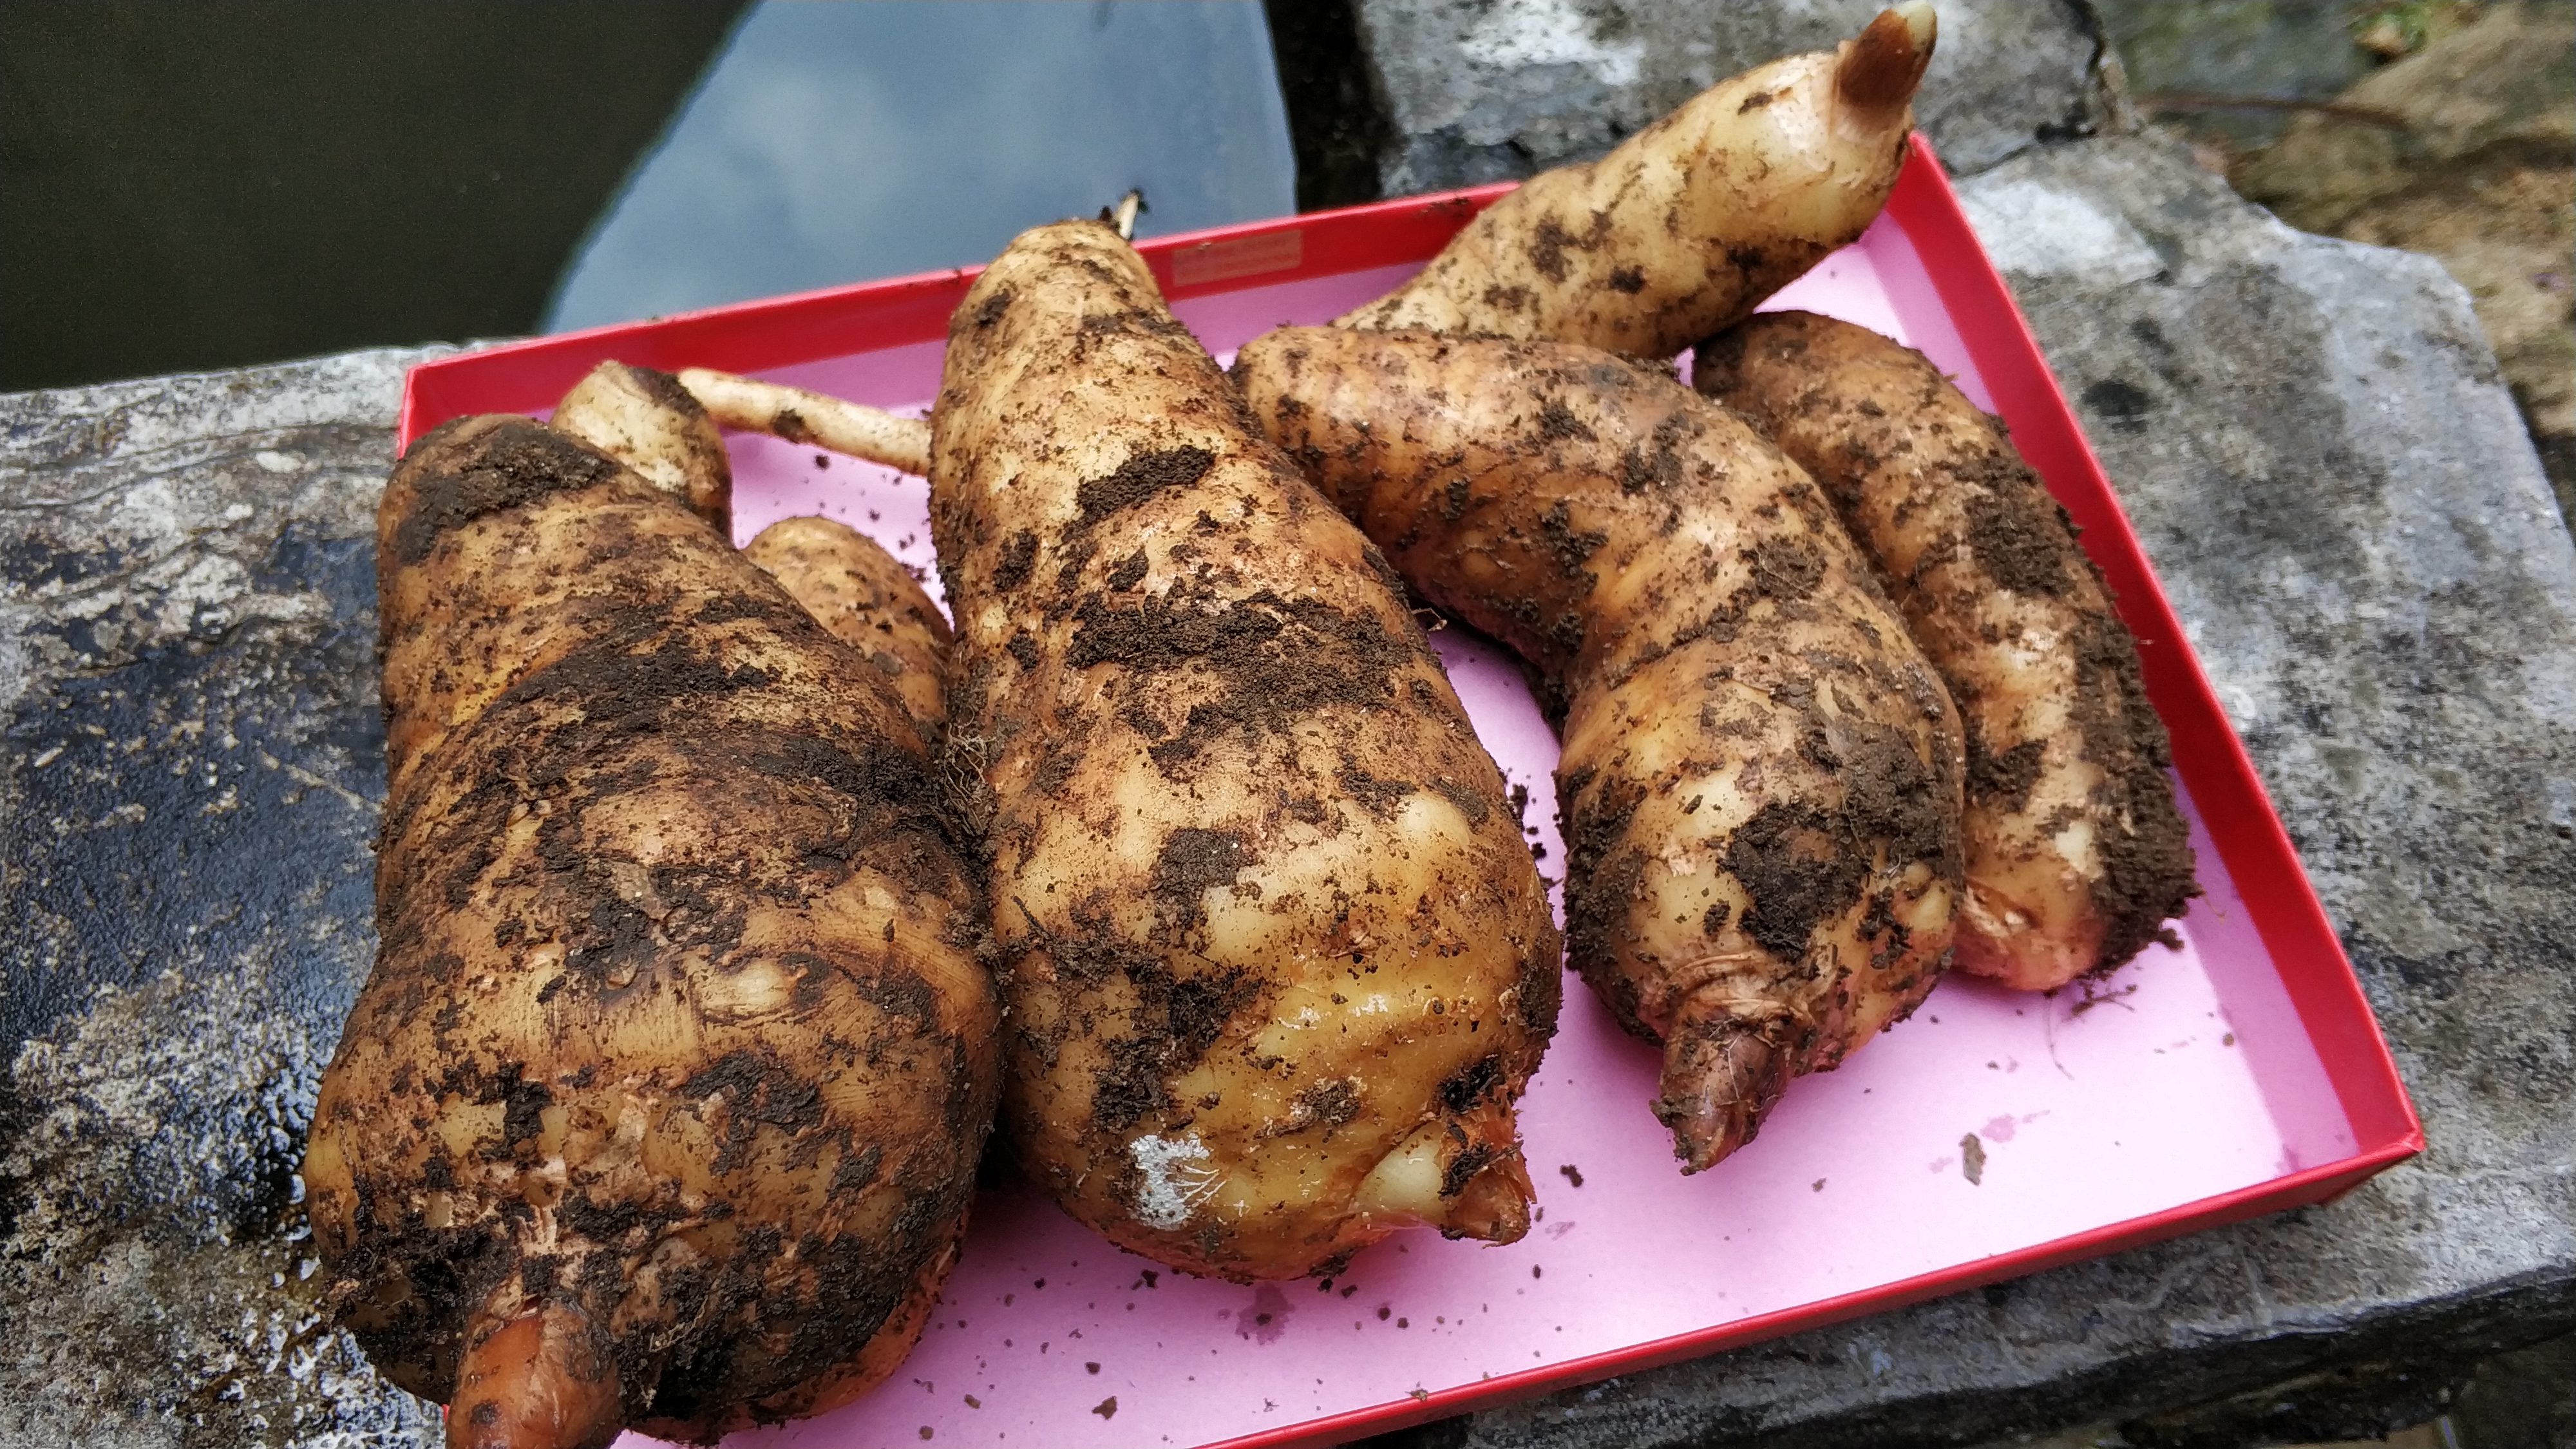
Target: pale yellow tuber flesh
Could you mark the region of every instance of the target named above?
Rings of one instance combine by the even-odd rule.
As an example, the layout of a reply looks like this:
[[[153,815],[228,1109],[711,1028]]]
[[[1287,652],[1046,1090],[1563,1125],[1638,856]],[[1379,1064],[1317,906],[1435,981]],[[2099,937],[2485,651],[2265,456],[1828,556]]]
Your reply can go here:
[[[1959,877],[1960,731],[1946,695],[1812,481],[1764,439],[1663,372],[1579,345],[1284,327],[1244,347],[1234,371],[1258,423],[1429,599],[1515,647],[1533,666],[1564,740],[1558,782],[1566,841],[1568,955],[1626,1027],[1665,1044],[1658,1111],[1690,1172],[1707,1167],[1750,1139],[1793,1075],[1826,1068],[1916,1006],[1947,964]]]
[[[731,476],[729,459],[715,422],[692,400],[672,375],[610,360],[599,364],[565,395],[550,417],[550,426],[619,461],[657,487],[681,500],[725,537],[731,534]]]
[[[1965,825],[1967,892],[1960,911],[1959,966],[2023,989],[2051,989],[2125,962],[2162,933],[2194,891],[2192,850],[2170,786],[2168,736],[2143,690],[2136,647],[2064,514],[2003,433],[1923,356],[1862,327],[1802,312],[1766,314],[1701,346],[1694,383],[1705,394],[1754,418],[1825,486],[1856,538],[1875,559],[1912,631],[1949,686],[1965,725],[1968,759]]]
[[[1078,1218],[1128,1249],[1190,1271],[1250,1280],[1321,1272],[1405,1224],[1507,1242],[1527,1230],[1530,1190],[1512,1112],[1556,1020],[1560,949],[1541,884],[1500,779],[1381,557],[1248,426],[1223,374],[1167,311],[1142,260],[1107,225],[1078,221],[1024,233],[982,276],[954,314],[934,429],[931,518],[956,623],[951,752],[982,786],[970,811],[986,823],[995,932],[1007,952],[1008,1073],[1002,1129],[1023,1169]]]
[[[950,624],[903,565],[872,540],[845,525],[820,517],[799,517],[771,524],[745,548],[746,557],[771,575],[834,635],[860,652],[891,683],[915,718],[927,724],[945,724],[944,667],[951,634]]]
[[[378,864],[379,957],[323,1082],[303,1170],[317,1245],[337,1277],[333,1300],[380,1372],[418,1395],[451,1401],[450,1446],[600,1446],[627,1423],[664,1435],[698,1436],[842,1403],[887,1374],[918,1335],[956,1242],[998,1086],[998,1004],[976,952],[985,913],[935,786],[932,742],[881,671],[838,641],[679,499],[598,452],[522,417],[461,419],[416,444],[389,482],[378,530],[392,782]]]
[[[1423,271],[1394,292],[1339,319],[1337,325],[1569,341],[1636,355],[1667,358],[1751,312],[1761,301],[1864,232],[1885,205],[1904,160],[1912,123],[1909,102],[1932,52],[1935,24],[1931,6],[1917,1],[1886,12],[1839,50],[1788,57],[1722,82],[1631,137],[1597,161],[1542,172],[1473,219]]]

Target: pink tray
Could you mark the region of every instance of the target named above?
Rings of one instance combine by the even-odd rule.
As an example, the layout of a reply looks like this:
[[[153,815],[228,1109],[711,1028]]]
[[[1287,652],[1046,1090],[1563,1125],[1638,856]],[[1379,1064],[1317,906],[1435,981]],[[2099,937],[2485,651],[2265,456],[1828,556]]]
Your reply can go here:
[[[1108,1245],[1026,1188],[986,1193],[931,1330],[893,1381],[843,1411],[734,1437],[742,1445],[1321,1445],[1753,1341],[2332,1196],[2423,1147],[2421,1132],[2349,964],[2060,391],[1922,140],[1882,220],[1772,304],[1840,315],[1920,348],[1995,412],[2074,516],[2141,643],[2150,693],[2171,731],[2204,894],[2180,926],[2182,950],[2154,948],[2104,986],[2039,998],[1953,976],[1910,1021],[1829,1074],[1797,1081],[1759,1140],[1705,1175],[1684,1179],[1648,1110],[1657,1053],[1621,1034],[1579,981],[1521,1117],[1541,1218],[1525,1241],[1502,1249],[1409,1233],[1361,1255],[1338,1280],[1244,1287],[1181,1277]],[[935,392],[947,316],[973,275],[958,270],[515,344],[420,365],[407,379],[401,444],[465,411],[541,411],[597,359],[730,368],[892,408],[921,410]],[[1324,321],[1408,277],[1503,186],[1149,241],[1142,248],[1183,319],[1219,356],[1275,323]],[[739,539],[782,517],[818,512],[860,526],[932,578],[923,481],[757,436],[732,438]],[[1532,797],[1544,872],[1565,858],[1549,810],[1557,748],[1513,666],[1492,643],[1452,629],[1435,637],[1486,746]]]

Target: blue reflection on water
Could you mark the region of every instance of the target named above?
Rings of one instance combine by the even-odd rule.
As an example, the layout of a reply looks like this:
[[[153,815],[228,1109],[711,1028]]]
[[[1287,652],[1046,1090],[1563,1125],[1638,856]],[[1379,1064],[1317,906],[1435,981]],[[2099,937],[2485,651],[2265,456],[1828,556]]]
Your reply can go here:
[[[1140,186],[1150,207],[1137,234],[1167,233],[1294,211],[1294,161],[1266,28],[1256,0],[1093,0],[1092,4],[982,0],[766,1],[750,11],[705,81],[569,265],[544,326],[555,331],[990,259],[1021,228],[1070,215],[1090,215]]]

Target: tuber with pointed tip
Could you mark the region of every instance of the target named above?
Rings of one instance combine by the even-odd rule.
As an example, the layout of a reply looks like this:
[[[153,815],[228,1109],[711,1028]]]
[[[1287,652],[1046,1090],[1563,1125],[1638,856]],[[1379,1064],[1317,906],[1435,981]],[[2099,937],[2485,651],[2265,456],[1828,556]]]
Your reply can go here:
[[[1931,5],[1917,0],[1883,12],[1855,39],[1834,50],[1787,57],[1720,82],[1594,161],[1544,171],[1479,214],[1417,275],[1392,293],[1339,319],[1337,325],[1374,330],[1407,328],[1573,342],[1639,356],[1668,357],[1744,316],[1833,251],[1857,239],[1881,211],[1903,165],[1913,121],[1908,104],[1932,55],[1936,26]]]
[[[1565,836],[1568,957],[1625,1027],[1665,1047],[1656,1109],[1690,1172],[1706,1168],[1747,1142],[1795,1075],[1828,1068],[1914,1008],[1947,965],[1959,881],[1960,738],[1950,701],[1812,480],[1751,428],[1658,369],[1575,344],[1282,327],[1244,346],[1233,370],[1257,421],[1428,599],[1509,644],[1528,661],[1564,740],[1557,780]]]

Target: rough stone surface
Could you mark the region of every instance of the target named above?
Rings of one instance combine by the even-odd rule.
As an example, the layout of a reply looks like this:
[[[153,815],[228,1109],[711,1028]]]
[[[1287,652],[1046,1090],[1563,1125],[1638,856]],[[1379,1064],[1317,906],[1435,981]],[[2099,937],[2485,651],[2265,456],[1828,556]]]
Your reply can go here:
[[[1400,1442],[1446,1449],[1590,1449],[1594,1446],[1960,1444],[2092,1420],[2161,1418],[2166,1442],[2186,1442],[2177,1411],[2297,1380],[2332,1398],[2357,1392],[2340,1370],[2370,1364],[2448,1368],[2576,1326],[2576,793],[2576,555],[2463,293],[2431,259],[2296,233],[2243,201],[2165,142],[2121,137],[2031,151],[1961,189],[2065,384],[2358,969],[2424,1120],[2431,1150],[2336,1202],[1418,1431]],[[2398,1392],[2386,1404],[2391,1423],[2422,1409]]]
[[[2239,147],[2275,139],[2299,112],[2285,107],[2229,105],[2238,99],[2325,100],[2369,72],[2375,56],[2354,42],[2350,0],[2092,0],[2118,56],[2135,105],[2145,114],[2170,116],[2201,138]]]
[[[2341,112],[2301,115],[2277,143],[2239,159],[2230,172],[2240,190],[2303,229],[2435,255],[2469,291],[2488,338],[2522,408],[2565,515],[2576,520],[2576,186],[2576,7],[2560,3],[2495,5],[2418,53],[2363,78],[2338,100],[2399,124],[2369,124]]]
[[[376,351],[275,368],[0,397],[0,1065],[0,1446],[405,1445],[436,1442],[436,1413],[376,1380],[352,1342],[320,1319],[293,1174],[320,1074],[373,953],[371,842],[382,792],[372,534],[403,364],[427,354]]]
[[[1830,47],[1858,32],[1884,5],[1878,0],[1812,0],[1721,6],[1698,0],[1355,0],[1359,50],[1385,114],[1379,158],[1380,195],[1394,196],[1516,177],[1569,161],[1589,159],[1721,79],[1785,54]],[[2089,8],[2066,0],[1944,0],[1936,55],[1920,94],[1917,116],[1952,168],[1975,172],[2039,141],[2090,133],[2105,117],[2099,28]]]

